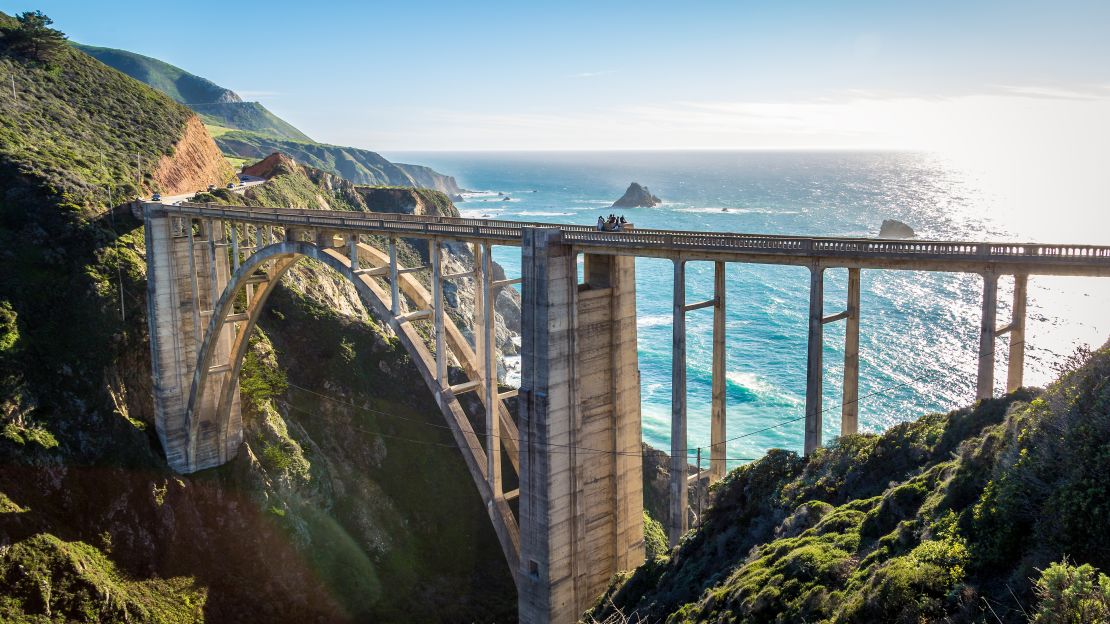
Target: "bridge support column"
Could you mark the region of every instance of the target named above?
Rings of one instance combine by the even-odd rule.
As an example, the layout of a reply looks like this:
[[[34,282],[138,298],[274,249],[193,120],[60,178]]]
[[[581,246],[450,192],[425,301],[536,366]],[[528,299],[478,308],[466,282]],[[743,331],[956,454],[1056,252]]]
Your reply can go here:
[[[148,271],[148,316],[154,388],[155,425],[170,467],[180,473],[188,473],[222,464],[235,456],[242,439],[242,430],[237,387],[233,393],[226,438],[221,437],[224,424],[214,421],[218,392],[231,371],[212,371],[205,395],[198,400],[199,428],[195,455],[190,454],[186,411],[198,354],[209,320],[208,316],[230,277],[230,261],[224,228],[212,222],[206,222],[200,240],[194,236],[192,220],[166,216],[159,203],[144,206]],[[226,324],[215,345],[214,362],[225,363],[229,360],[233,335],[232,324]]]
[[[687,478],[688,474],[687,427],[686,333],[685,326],[686,301],[685,288],[685,260],[674,260],[672,331],[671,445],[670,466],[668,538],[671,546],[675,546],[688,527],[688,495]]]
[[[429,257],[432,269],[432,298],[431,305],[433,310],[435,342],[436,374],[438,385],[441,390],[449,385],[447,370],[447,361],[444,314],[443,305],[443,289],[441,251],[441,242],[437,239],[433,239],[430,243]]]
[[[636,338],[634,258],[585,255],[586,284],[578,285],[574,249],[562,243],[558,229],[525,227],[523,232],[522,281],[522,385],[520,391],[520,503],[521,553],[518,590],[520,622],[573,623],[601,592],[616,571],[633,568],[643,561],[642,488],[638,367]]]
[[[858,391],[859,369],[859,337],[861,272],[860,268],[848,268],[848,275],[844,362],[844,370],[841,427],[841,435],[850,435],[858,432]]]
[[[822,445],[822,381],[823,331],[824,318],[823,307],[823,267],[815,265],[810,268],[810,294],[806,391],[804,453],[808,456]]]
[[[1022,387],[1023,379],[1025,348],[1025,332],[1028,276],[1023,274],[1014,275],[1014,289],[1012,315],[1012,319],[1010,327],[1009,354],[1007,381],[1007,392],[1013,392]]]
[[[710,480],[715,481],[724,477],[726,470],[726,405],[727,401],[726,382],[726,301],[725,262],[715,262],[712,370],[711,446],[710,453]]]
[[[996,273],[988,272],[983,274],[984,282],[979,350],[976,399],[987,399],[992,397],[994,392],[995,340],[997,333],[996,325],[997,307],[997,285],[998,277]]]

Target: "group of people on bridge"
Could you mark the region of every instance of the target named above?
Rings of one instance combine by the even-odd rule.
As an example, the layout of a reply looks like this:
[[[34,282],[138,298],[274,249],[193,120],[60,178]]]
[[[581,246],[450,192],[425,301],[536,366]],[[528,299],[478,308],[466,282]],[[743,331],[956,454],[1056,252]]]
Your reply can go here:
[[[603,216],[598,216],[597,225],[597,231],[619,231],[623,230],[625,225],[628,223],[623,215],[618,217],[611,213],[606,220]]]

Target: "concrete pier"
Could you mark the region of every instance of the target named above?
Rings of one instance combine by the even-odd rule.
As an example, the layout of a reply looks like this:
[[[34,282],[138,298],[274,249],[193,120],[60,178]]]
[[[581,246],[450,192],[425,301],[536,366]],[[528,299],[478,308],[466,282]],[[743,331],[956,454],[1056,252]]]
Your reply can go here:
[[[1014,287],[1012,317],[1009,333],[1009,356],[1007,380],[1007,392],[1013,392],[1022,387],[1023,381],[1025,346],[1025,332],[1028,276],[1019,274],[1014,276]]]
[[[196,406],[195,424],[191,425],[188,410],[200,347],[208,328],[213,306],[229,279],[229,254],[223,252],[228,244],[222,223],[207,220],[196,223],[190,218],[147,215],[143,218],[147,234],[149,329],[151,346],[156,428],[170,466],[185,473],[223,464],[235,456],[242,439],[237,391],[226,415],[217,415],[218,391],[210,391],[192,401]],[[215,359],[226,365],[214,367],[207,374],[221,383],[226,382],[230,371],[226,366],[231,350],[232,326],[224,326],[215,342]]]
[[[841,426],[841,435],[855,434],[858,430],[858,389],[859,367],[859,333],[860,311],[861,270],[857,268],[849,268],[848,273],[846,326],[845,333],[844,368]]]
[[[995,342],[996,335],[997,297],[997,285],[998,277],[996,273],[988,272],[983,274],[983,285],[982,309],[978,355],[978,367],[976,399],[992,398],[994,390]]]
[[[687,447],[687,375],[685,314],[686,310],[685,277],[685,260],[674,260],[672,331],[671,437],[668,534],[670,545],[674,547],[688,528],[688,511],[687,467],[689,462]]]
[[[823,326],[824,322],[823,305],[823,267],[815,265],[810,268],[810,293],[807,359],[807,385],[806,389],[804,453],[808,455],[822,445],[822,388]]]
[[[710,482],[724,478],[726,470],[726,404],[727,400],[726,387],[726,287],[725,273],[726,263],[717,261],[714,265],[714,300],[712,370],[712,384],[710,470]]]
[[[633,259],[586,255],[584,262],[585,283],[578,286],[575,253],[561,242],[559,230],[539,228],[525,232],[523,241],[522,346],[523,371],[520,420],[520,507],[521,553],[518,592],[520,622],[574,622],[604,588],[614,572],[636,566],[643,560],[642,483],[640,444],[639,380],[635,336],[635,279]]]

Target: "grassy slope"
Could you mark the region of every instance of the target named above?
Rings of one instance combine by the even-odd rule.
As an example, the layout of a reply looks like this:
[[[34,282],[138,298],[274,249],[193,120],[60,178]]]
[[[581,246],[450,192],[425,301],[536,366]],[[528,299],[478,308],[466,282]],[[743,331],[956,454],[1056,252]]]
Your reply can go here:
[[[160,60],[123,50],[79,44],[74,44],[77,48],[101,62],[122,72],[164,93],[181,104],[211,103],[239,99],[232,92],[204,78],[192,74]]]
[[[310,138],[292,125],[273,114],[258,102],[242,102],[235,93],[201,77],[159,60],[123,50],[77,44],[78,48],[109,66],[166,94],[199,113],[207,123],[299,141],[311,142]]]
[[[635,612],[651,621],[866,622],[970,621],[1025,621],[1037,600],[1031,585],[1041,569],[1064,558],[1110,570],[1110,536],[1103,526],[1110,507],[1110,352],[1105,347],[1083,366],[1068,373],[1036,399],[1027,391],[946,414],[932,414],[894,427],[882,435],[847,436],[807,461],[781,450],[733,472],[717,486],[717,498],[702,527],[688,535],[670,558],[650,562],[615,585],[609,596],[626,615]],[[601,606],[592,614],[601,620],[613,612]]]

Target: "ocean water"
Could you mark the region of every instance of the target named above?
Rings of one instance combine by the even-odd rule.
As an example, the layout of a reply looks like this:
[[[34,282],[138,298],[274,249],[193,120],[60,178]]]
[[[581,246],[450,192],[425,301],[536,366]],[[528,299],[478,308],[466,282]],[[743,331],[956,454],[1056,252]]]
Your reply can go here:
[[[437,152],[386,154],[394,160],[424,164],[455,176],[462,187],[475,191],[456,205],[465,216],[593,225],[633,180],[646,185],[663,200],[662,206],[621,211],[637,227],[826,236],[875,236],[883,218],[903,220],[923,238],[1109,243],[1105,220],[1092,228],[1089,214],[1101,214],[1104,206],[1071,200],[1050,206],[1024,203],[1011,178],[928,154],[879,152],[707,152],[473,153]],[[981,288],[979,276],[909,271],[863,271],[862,276],[860,355],[860,429],[877,432],[904,420],[969,404],[974,398]],[[732,466],[759,457],[768,447],[802,450],[803,430],[803,415],[805,389],[808,300],[808,269],[732,263],[727,267],[727,414],[728,454]],[[1102,346],[1110,330],[1110,279],[1037,277],[1030,278],[1027,327],[1026,384],[1043,385],[1054,377],[1056,364],[1079,345]],[[658,448],[669,449],[672,265],[666,260],[638,259],[637,264],[638,329],[644,440]],[[689,446],[709,447],[711,309],[687,314]],[[824,437],[828,441],[839,433],[844,333],[843,322],[824,327]],[[688,263],[687,298],[691,303],[712,297],[713,264]],[[826,315],[845,308],[846,270],[826,270]],[[493,252],[510,277],[520,274],[520,249],[500,246]],[[1013,280],[1001,278],[998,325],[1009,323]],[[996,342],[996,381],[1000,392],[1006,376],[1007,343],[1004,337]]]

